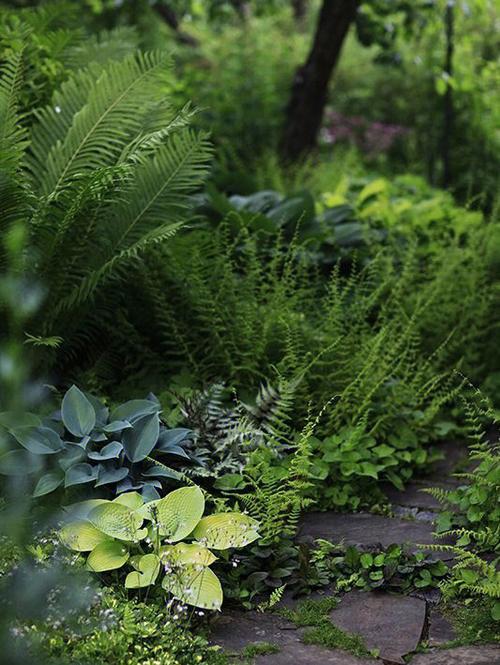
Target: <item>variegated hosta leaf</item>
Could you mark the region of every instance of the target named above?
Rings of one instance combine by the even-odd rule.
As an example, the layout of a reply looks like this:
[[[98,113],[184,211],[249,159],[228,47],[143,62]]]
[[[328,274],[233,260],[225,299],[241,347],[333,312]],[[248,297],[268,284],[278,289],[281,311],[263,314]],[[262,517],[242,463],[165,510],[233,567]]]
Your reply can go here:
[[[94,572],[102,572],[120,568],[125,564],[129,557],[129,553],[127,547],[121,543],[114,541],[109,541],[98,544],[89,555],[87,561],[87,568]]]
[[[136,570],[128,574],[125,581],[125,588],[140,588],[149,586],[155,583],[160,571],[160,560],[156,554],[147,554],[145,555],[132,557],[130,561]]]
[[[232,512],[234,513],[222,513],[205,517],[198,524],[194,530],[192,536],[206,547],[221,550],[233,548],[243,547],[256,540],[259,536],[257,531],[258,527],[258,522],[252,518],[241,513]]]
[[[141,534],[137,533],[143,523],[143,518],[136,512],[123,504],[107,501],[106,503],[99,505],[90,512],[89,517],[89,521],[98,529],[109,536],[122,540],[129,541],[135,541],[141,539]]]
[[[158,523],[160,527],[160,534],[165,537],[171,542],[176,542],[182,540],[190,534],[198,523],[203,514],[205,504],[203,494],[200,488],[195,486],[175,490],[162,499],[148,503],[138,513]]]
[[[197,564],[207,566],[211,565],[217,558],[212,552],[205,547],[195,543],[191,544],[181,543],[174,545],[168,545],[161,548],[160,553],[162,562],[171,566]]]
[[[143,497],[137,492],[134,491],[130,492],[126,492],[119,495],[112,502],[122,504],[128,507],[133,510],[137,510],[143,506],[144,502]]]
[[[182,566],[176,571],[165,576],[162,583],[162,587],[176,598],[185,603],[200,608],[212,610],[219,610],[222,604],[223,596],[222,588],[219,580],[215,574],[209,567],[190,564],[192,565]]]
[[[60,540],[69,549],[82,552],[93,550],[98,544],[111,540],[108,536],[87,521],[77,521],[64,526],[59,533]]]

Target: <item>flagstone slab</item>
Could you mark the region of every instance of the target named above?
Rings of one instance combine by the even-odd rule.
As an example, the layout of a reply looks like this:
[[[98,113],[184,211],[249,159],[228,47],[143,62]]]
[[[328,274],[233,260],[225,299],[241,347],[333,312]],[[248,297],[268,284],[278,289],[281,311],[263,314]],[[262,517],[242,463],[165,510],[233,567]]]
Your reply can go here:
[[[450,649],[435,649],[429,652],[415,655],[410,661],[410,665],[500,665],[500,647],[496,646],[487,646],[478,645],[474,646],[460,647]]]
[[[440,612],[434,610],[430,612],[428,623],[428,642],[430,646],[439,646],[450,642],[456,638],[456,633],[452,625]]]
[[[442,538],[437,541],[433,535],[433,525],[427,521],[393,518],[365,513],[348,514],[328,511],[324,512],[311,512],[304,515],[300,523],[297,541],[312,544],[315,540],[321,538],[336,543],[343,542],[347,545],[368,546],[381,546],[385,548],[394,543],[407,544],[410,551],[414,552],[418,549],[417,545],[438,543],[443,544],[451,543],[451,540]],[[445,560],[453,558],[449,552],[439,552],[432,555]]]
[[[361,635],[368,649],[377,649],[382,660],[397,664],[404,665],[404,657],[417,649],[424,629],[426,616],[426,603],[421,599],[381,592],[352,592],[344,596],[337,608],[330,613],[330,619],[335,625],[346,632]]]
[[[391,503],[395,505],[416,508],[428,511],[439,511],[441,507],[440,503],[432,495],[422,490],[434,486],[446,487],[441,483],[432,485],[428,483],[414,482],[410,482],[404,490],[397,490],[393,485],[383,485],[382,490],[386,495]]]

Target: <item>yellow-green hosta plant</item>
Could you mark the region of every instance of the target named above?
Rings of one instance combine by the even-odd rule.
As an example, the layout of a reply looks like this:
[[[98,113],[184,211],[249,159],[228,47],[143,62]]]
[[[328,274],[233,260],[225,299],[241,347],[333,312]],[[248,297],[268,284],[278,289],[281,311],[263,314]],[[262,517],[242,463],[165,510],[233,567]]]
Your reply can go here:
[[[205,503],[203,493],[198,486],[190,486],[173,491],[161,499],[145,503],[143,497],[135,492],[122,494],[112,501],[97,499],[82,502],[68,507],[69,519],[60,532],[60,540],[68,549],[84,553],[89,552],[86,563],[88,569],[95,572],[104,572],[128,566],[130,570],[125,579],[125,587],[131,589],[147,587],[160,582],[165,591],[181,602],[204,609],[220,609],[223,598],[221,583],[209,566],[218,558],[210,551],[244,547],[258,538],[258,523],[249,516],[236,512],[215,514],[204,517]]]

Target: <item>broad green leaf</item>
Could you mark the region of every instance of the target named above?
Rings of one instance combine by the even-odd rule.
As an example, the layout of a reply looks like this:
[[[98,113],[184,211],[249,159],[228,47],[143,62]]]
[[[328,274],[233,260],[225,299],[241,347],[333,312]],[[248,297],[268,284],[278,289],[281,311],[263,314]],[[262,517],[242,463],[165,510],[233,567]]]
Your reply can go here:
[[[149,518],[159,523],[161,536],[166,536],[169,541],[176,542],[185,538],[191,533],[203,515],[205,503],[203,493],[199,487],[193,486],[175,490],[162,499],[148,503],[144,507]]]
[[[161,408],[157,403],[149,400],[131,400],[119,406],[112,412],[110,417],[111,423],[118,421],[127,421],[132,424],[139,419],[145,416],[160,412]]]
[[[47,494],[53,491],[63,483],[64,478],[63,474],[56,472],[50,472],[43,475],[39,480],[33,492],[33,497],[39,497]]]
[[[143,519],[139,514],[123,504],[109,501],[99,505],[90,512],[89,517],[89,521],[98,529],[104,533],[114,538],[127,541],[133,541],[137,539],[137,532],[142,525]]]
[[[129,557],[129,553],[126,547],[121,543],[113,541],[108,541],[98,544],[92,551],[87,560],[87,568],[92,571],[97,572],[102,572],[120,568],[125,564]]]
[[[159,417],[157,413],[153,413],[145,416],[135,421],[133,428],[125,430],[122,436],[122,442],[127,458],[133,463],[141,461],[153,450],[158,439],[159,433]]]
[[[60,530],[59,535],[61,542],[68,548],[72,550],[84,552],[93,550],[98,545],[103,542],[107,542],[110,540],[108,536],[97,529],[93,525],[86,521],[76,521],[65,526]]]
[[[148,554],[132,558],[131,562],[136,570],[128,574],[125,581],[125,588],[141,588],[149,586],[155,583],[160,571],[160,559],[154,554]]]
[[[204,545],[209,548],[220,550],[236,547],[243,547],[256,540],[259,536],[257,531],[258,527],[258,522],[249,516],[239,513],[234,512],[232,513],[223,513],[206,517],[201,520],[194,530],[192,536]]]
[[[85,395],[74,385],[66,392],[62,402],[61,414],[64,425],[69,432],[78,437],[83,437],[89,435],[96,423],[96,413],[94,407]]]
[[[137,510],[143,506],[144,502],[143,497],[137,492],[134,491],[121,494],[113,500],[113,503],[117,503],[122,504],[128,507],[133,510]]]
[[[220,610],[223,599],[223,594],[221,585],[219,580],[213,571],[209,568],[196,565],[189,565],[179,568],[178,572],[168,574],[163,578],[162,587],[176,598],[190,605],[204,609],[215,610]]]
[[[65,487],[68,487],[80,484],[84,484],[96,480],[98,473],[97,467],[94,467],[87,463],[79,463],[69,468],[65,474]]]
[[[41,459],[38,455],[34,455],[25,450],[16,450],[5,453],[0,457],[0,474],[6,475],[21,476],[27,475],[32,473],[39,472],[42,467],[42,463]]]
[[[129,470],[127,467],[111,468],[107,468],[101,465],[98,472],[98,477],[96,482],[95,487],[99,487],[108,484],[113,483],[117,483],[121,481],[129,475]]]
[[[18,428],[12,431],[13,435],[18,442],[31,453],[41,455],[54,454],[60,452],[64,447],[63,441],[56,432],[46,427],[24,427]]]
[[[209,566],[218,558],[208,549],[198,544],[177,543],[176,545],[168,545],[161,548],[160,553],[162,561],[172,566],[179,565],[196,564],[204,566]]]

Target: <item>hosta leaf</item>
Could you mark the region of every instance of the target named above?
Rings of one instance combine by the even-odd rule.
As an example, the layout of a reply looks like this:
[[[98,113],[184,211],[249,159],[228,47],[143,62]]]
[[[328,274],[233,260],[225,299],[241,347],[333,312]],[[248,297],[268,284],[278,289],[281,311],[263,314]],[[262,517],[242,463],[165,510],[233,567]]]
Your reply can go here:
[[[158,521],[160,528],[160,533],[172,542],[182,540],[191,533],[202,517],[205,503],[203,493],[199,487],[193,486],[175,490],[162,499],[145,504],[143,510],[149,518]]]
[[[57,453],[63,450],[64,446],[63,442],[58,434],[52,430],[46,427],[20,427],[12,431],[13,435],[20,444],[30,452],[34,454],[44,455]]]
[[[87,463],[79,463],[67,469],[65,476],[65,487],[68,487],[80,484],[84,484],[96,480],[98,472],[97,466],[96,468]]]
[[[94,408],[89,400],[74,384],[66,393],[63,399],[61,413],[63,422],[67,430],[77,437],[83,437],[89,435],[96,423],[96,413]]]
[[[148,400],[131,400],[117,407],[111,414],[110,422],[119,421],[127,421],[132,424],[137,420],[145,416],[160,412],[161,408],[158,403]]]
[[[39,497],[47,494],[53,491],[63,483],[64,478],[63,474],[56,472],[50,472],[43,475],[39,480],[33,492],[33,497]]]
[[[87,456],[85,450],[81,447],[77,445],[73,444],[69,444],[66,450],[58,458],[58,463],[62,470],[66,471],[72,466],[86,459]]]
[[[168,563],[172,566],[194,564],[205,566],[210,566],[217,558],[210,550],[198,544],[177,543],[176,545],[168,545],[161,548],[161,558],[163,562]]]
[[[193,531],[193,537],[209,548],[220,550],[236,547],[243,547],[256,540],[260,536],[257,532],[258,526],[258,522],[249,516],[239,513],[234,512],[232,513],[223,513],[206,517],[202,519]]]
[[[65,513],[68,521],[74,521],[87,520],[92,510],[97,506],[108,503],[106,499],[91,499],[84,501],[75,503],[67,506],[63,506],[63,510]]]
[[[122,442],[127,458],[133,463],[141,461],[153,450],[158,439],[159,433],[159,418],[157,413],[144,416],[135,421],[133,428],[125,430],[122,437]]]
[[[102,572],[120,568],[125,564],[129,557],[129,553],[126,547],[121,543],[114,541],[108,541],[98,544],[92,551],[87,560],[87,568],[92,571],[97,572]]]
[[[175,428],[168,430],[164,430],[160,433],[157,449],[160,451],[168,452],[170,447],[177,446],[192,435],[192,430],[184,428]]]
[[[9,412],[0,412],[0,426],[8,430],[12,430],[23,427],[37,427],[41,425],[41,419],[36,415],[28,412],[20,413],[9,411]]]
[[[110,536],[121,540],[132,541],[137,539],[137,532],[142,525],[143,519],[139,514],[128,507],[122,504],[109,501],[94,508],[89,515],[89,520],[97,529]]]
[[[162,583],[162,587],[176,598],[183,602],[200,608],[212,610],[219,610],[222,604],[223,598],[222,588],[219,580],[210,568],[194,565],[186,565],[175,572],[165,576]]]
[[[40,471],[42,464],[40,457],[32,454],[25,450],[16,450],[5,453],[0,457],[0,474],[18,476],[23,476]]]
[[[101,451],[91,451],[87,453],[89,458],[95,460],[100,460],[100,461],[118,458],[123,448],[122,444],[116,441],[113,441],[102,447]]]
[[[95,483],[95,487],[99,487],[104,485],[113,483],[117,483],[121,481],[129,475],[129,470],[127,467],[113,468],[108,468],[101,466],[98,472],[97,482]]]
[[[108,536],[97,529],[93,525],[86,521],[77,521],[64,526],[59,533],[60,540],[69,549],[82,552],[93,550],[99,544],[110,540]]]
[[[131,561],[136,570],[128,574],[125,581],[125,588],[142,588],[154,584],[160,572],[160,559],[154,554],[147,554],[142,556],[133,557],[133,562]]]
[[[122,504],[133,510],[136,510],[142,507],[144,503],[143,497],[138,493],[134,491],[130,492],[124,493],[114,499],[112,503],[117,503]]]
[[[153,477],[164,478],[168,478],[178,480],[182,479],[182,474],[164,465],[154,465],[141,473],[142,477],[147,478]]]
[[[131,423],[126,420],[119,420],[110,423],[103,428],[104,432],[109,433],[114,433],[123,431],[124,429],[128,429],[132,427]]]

